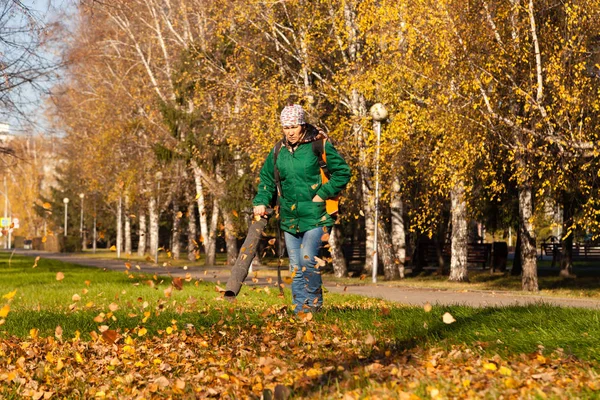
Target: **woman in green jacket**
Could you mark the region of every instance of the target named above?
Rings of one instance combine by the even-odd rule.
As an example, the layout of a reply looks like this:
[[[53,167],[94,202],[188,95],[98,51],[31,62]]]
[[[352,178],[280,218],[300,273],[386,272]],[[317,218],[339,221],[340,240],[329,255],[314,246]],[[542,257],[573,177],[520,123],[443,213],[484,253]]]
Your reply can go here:
[[[279,173],[280,190],[279,203],[280,225],[285,235],[285,241],[290,262],[290,271],[293,275],[292,294],[295,312],[318,311],[323,303],[321,272],[315,258],[334,223],[334,219],[326,211],[325,200],[336,197],[349,181],[351,176],[350,168],[328,140],[324,143],[327,168],[331,176],[325,184],[322,180],[319,163],[313,149],[312,142],[325,139],[324,134],[305,123],[304,111],[300,105],[291,105],[285,107],[281,113],[281,123],[284,134],[282,145],[276,158],[276,166]],[[276,192],[274,149],[269,154],[261,170],[258,192],[253,202],[255,215],[264,215]]]

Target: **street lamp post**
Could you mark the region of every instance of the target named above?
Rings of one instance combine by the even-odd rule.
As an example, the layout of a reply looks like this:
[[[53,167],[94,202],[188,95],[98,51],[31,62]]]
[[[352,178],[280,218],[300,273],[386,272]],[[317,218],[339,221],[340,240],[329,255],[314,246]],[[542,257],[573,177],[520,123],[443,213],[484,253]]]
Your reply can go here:
[[[80,193],[79,196],[81,200],[81,204],[80,221],[80,237],[83,238],[83,207],[84,197],[85,197],[84,193]]]
[[[4,217],[5,221],[7,220],[8,216],[8,202],[9,204],[7,188],[6,176],[4,176],[4,192],[5,200],[4,213]],[[10,246],[10,241],[9,243],[10,238],[8,236],[5,240],[5,249],[8,249]],[[10,226],[7,227],[7,233],[10,229]]]
[[[382,121],[386,120],[388,116],[388,112],[384,105],[380,103],[376,103],[371,107],[370,112],[374,122],[374,126],[377,137],[376,152],[375,191],[375,197],[374,202],[375,212],[374,221],[375,219],[374,234],[374,241],[372,280],[373,284],[377,282],[378,258],[378,236],[379,202],[379,175],[381,128]]]
[[[80,192],[79,196],[81,200],[80,220],[80,235],[82,246],[82,250],[85,250],[86,247],[84,234],[83,229],[83,220],[84,200],[85,194]]]
[[[11,205],[8,197],[8,193],[6,179],[6,175],[4,178],[4,192],[0,191],[4,195],[5,199],[4,212],[4,220],[7,224],[6,228],[7,234],[4,240],[5,250],[11,248],[11,233],[12,211],[12,205]]]
[[[93,224],[93,251],[94,255],[96,253],[97,243],[97,211],[96,200],[96,196],[94,193],[94,205]]]
[[[64,236],[67,237],[67,223],[68,211],[68,207],[69,199],[65,197],[63,200],[65,207],[64,226]]]
[[[157,202],[156,206],[158,217],[157,226],[155,249],[155,263],[158,264],[158,256],[159,242],[160,234],[159,236],[160,214],[160,183],[162,176],[162,172],[158,171],[155,176],[156,176],[157,182],[157,198],[156,202]]]

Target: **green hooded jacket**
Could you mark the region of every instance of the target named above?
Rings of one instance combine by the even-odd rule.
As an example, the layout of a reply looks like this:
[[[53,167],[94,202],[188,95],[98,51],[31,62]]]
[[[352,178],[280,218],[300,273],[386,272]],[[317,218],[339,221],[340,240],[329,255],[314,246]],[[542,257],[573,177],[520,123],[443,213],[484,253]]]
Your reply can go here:
[[[293,150],[284,141],[277,158],[277,167],[279,171],[282,194],[280,201],[280,221],[281,229],[292,234],[304,232],[317,227],[328,226],[333,226],[334,220],[326,211],[324,202],[312,202],[316,194],[324,200],[337,196],[345,187],[350,180],[351,174],[349,166],[328,140],[325,144],[326,164],[331,176],[328,182],[323,185],[317,158],[312,149],[312,141],[324,139],[322,135],[310,135]],[[271,205],[273,199],[276,192],[276,185],[274,175],[274,149],[272,149],[267,158],[260,172],[260,181],[257,194],[253,201],[253,205]]]

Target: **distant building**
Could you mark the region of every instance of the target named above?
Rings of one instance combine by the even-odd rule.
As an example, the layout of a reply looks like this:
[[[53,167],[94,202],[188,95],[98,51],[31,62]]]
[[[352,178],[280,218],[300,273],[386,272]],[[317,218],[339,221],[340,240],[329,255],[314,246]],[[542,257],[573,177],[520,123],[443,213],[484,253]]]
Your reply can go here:
[[[0,124],[0,143],[2,144],[6,144],[12,141],[13,137],[9,132],[10,128],[9,124],[1,123]]]

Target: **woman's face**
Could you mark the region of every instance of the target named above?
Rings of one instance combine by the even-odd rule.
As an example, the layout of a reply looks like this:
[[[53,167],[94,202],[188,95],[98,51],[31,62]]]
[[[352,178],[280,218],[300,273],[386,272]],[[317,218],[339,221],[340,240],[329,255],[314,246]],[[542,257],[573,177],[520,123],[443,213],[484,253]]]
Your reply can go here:
[[[303,132],[302,125],[295,125],[293,126],[284,126],[283,129],[287,142],[293,145],[299,142],[303,135]]]

